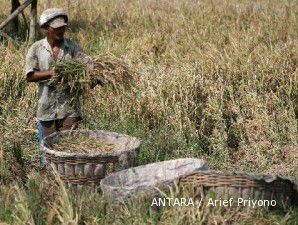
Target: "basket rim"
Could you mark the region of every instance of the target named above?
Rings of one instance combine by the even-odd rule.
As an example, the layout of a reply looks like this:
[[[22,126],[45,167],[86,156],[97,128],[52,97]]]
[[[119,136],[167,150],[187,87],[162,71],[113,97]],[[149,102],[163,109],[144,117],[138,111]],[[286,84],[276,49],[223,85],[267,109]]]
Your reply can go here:
[[[227,171],[207,170],[203,170],[199,171],[194,171],[193,173],[182,176],[179,178],[179,182],[181,181],[197,174],[212,175],[222,178],[222,176],[231,176],[231,177],[244,179],[257,181],[260,182],[264,182],[268,184],[269,184],[273,182],[279,182],[279,181],[291,183],[292,185],[297,186],[297,185],[291,177],[281,176],[276,174],[258,173],[247,172],[241,171],[237,172],[233,171]]]
[[[41,151],[48,154],[52,155],[55,157],[57,157],[65,159],[83,159],[81,158],[90,159],[98,159],[98,157],[117,157],[121,155],[126,153],[135,152],[139,150],[141,145],[141,141],[137,138],[129,135],[103,130],[95,130],[81,129],[77,129],[72,131],[73,132],[77,132],[88,133],[92,132],[109,134],[114,135],[116,135],[120,137],[124,137],[132,139],[133,141],[134,146],[131,148],[123,150],[120,149],[120,150],[112,152],[88,153],[73,153],[69,152],[57,151],[46,146],[48,140],[53,138],[59,135],[63,135],[69,133],[70,131],[71,130],[67,130],[56,132],[42,139],[40,146],[41,146]]]

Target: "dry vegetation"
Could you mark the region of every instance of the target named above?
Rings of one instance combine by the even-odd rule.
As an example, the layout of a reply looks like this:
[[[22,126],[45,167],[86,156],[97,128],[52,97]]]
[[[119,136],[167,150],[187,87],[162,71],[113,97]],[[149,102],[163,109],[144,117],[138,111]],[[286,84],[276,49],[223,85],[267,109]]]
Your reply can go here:
[[[130,134],[138,137],[144,142],[138,159],[139,164],[180,157],[198,157],[207,159],[212,169],[273,173],[293,177],[298,181],[298,140],[297,136],[298,122],[298,4],[297,0],[262,0],[258,1],[244,0],[199,0],[147,0],[110,0],[78,1],[66,1],[51,0],[39,2],[39,12],[48,7],[59,6],[67,9],[71,19],[68,37],[78,40],[88,54],[95,58],[102,54],[112,54],[124,61],[137,71],[136,84],[122,91],[113,92],[109,86],[95,88],[87,97],[83,108],[84,120],[80,126],[91,129],[103,129]],[[115,210],[98,194],[83,193],[78,196],[71,195],[59,180],[45,174],[38,168],[38,147],[35,115],[37,99],[37,85],[26,83],[23,72],[24,55],[28,47],[24,33],[20,32],[13,41],[1,42],[0,49],[0,221],[10,224],[203,224],[297,224],[298,208],[286,206],[283,210],[272,210],[262,209],[254,211],[246,209],[203,208],[199,210],[192,208],[165,208],[161,214],[154,214],[143,200]],[[1,0],[0,20],[9,13],[9,1]]]
[[[117,150],[113,144],[108,144],[103,142],[96,138],[91,137],[84,135],[77,135],[71,134],[63,137],[62,137],[58,143],[53,144],[52,148],[55,150],[64,152],[77,153],[85,153],[110,152],[117,151]]]
[[[89,82],[89,78],[87,75],[86,67],[82,64],[73,60],[66,60],[64,61],[56,61],[53,66],[55,72],[55,76],[51,79],[50,83],[51,85],[55,85],[59,91],[64,91],[68,93],[73,97],[71,98],[78,98],[84,94],[87,90],[87,85],[85,84]]]

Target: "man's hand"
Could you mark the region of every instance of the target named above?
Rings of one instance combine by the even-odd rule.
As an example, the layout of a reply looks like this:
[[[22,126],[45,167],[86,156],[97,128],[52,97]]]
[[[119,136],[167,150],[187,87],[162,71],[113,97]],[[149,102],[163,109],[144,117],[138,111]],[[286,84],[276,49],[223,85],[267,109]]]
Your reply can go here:
[[[90,86],[91,89],[95,88],[98,84],[99,85],[104,86],[104,84],[101,80],[97,79],[91,79]]]
[[[89,84],[91,89],[95,88],[98,85],[104,86],[104,82],[102,80],[98,79],[96,75],[95,76],[96,71],[94,70],[89,69],[87,72],[90,76],[90,84]]]

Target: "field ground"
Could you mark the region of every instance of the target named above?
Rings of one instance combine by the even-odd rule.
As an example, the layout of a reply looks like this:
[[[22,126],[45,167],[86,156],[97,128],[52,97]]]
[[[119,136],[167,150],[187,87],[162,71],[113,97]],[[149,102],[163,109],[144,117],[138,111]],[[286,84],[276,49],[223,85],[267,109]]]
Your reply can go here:
[[[198,0],[121,0],[67,1],[49,0],[39,2],[39,13],[47,7],[63,7],[70,15],[70,26],[67,36],[80,42],[86,52],[93,57],[107,52],[121,59],[136,71],[138,83],[128,90],[115,92],[108,88],[97,87],[87,96],[83,109],[84,118],[81,128],[102,129],[134,135],[142,140],[142,146],[138,161],[138,165],[181,157],[196,157],[206,159],[213,170],[271,173],[292,177],[298,182],[298,140],[297,136],[298,120],[298,0],[230,0]],[[21,17],[20,33],[14,35],[14,41],[1,41],[0,49],[0,221],[11,224],[216,224],[298,224],[298,207],[285,206],[281,209],[232,209],[203,207],[199,210],[189,207],[167,207],[160,213],[154,213],[148,206],[148,201],[141,199],[124,207],[112,208],[100,194],[81,193],[78,197],[69,193],[61,182],[41,171],[38,164],[37,122],[35,116],[37,100],[37,86],[26,82],[23,71],[25,54],[28,48],[24,23]],[[1,0],[0,22],[9,14],[9,1]]]

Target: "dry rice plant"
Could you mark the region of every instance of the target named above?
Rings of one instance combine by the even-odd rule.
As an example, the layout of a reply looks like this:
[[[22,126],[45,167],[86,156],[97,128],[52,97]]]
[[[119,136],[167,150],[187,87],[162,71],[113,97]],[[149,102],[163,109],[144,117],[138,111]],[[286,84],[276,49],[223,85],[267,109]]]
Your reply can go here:
[[[87,70],[87,67],[83,64],[75,60],[58,61],[54,62],[53,67],[55,71],[55,77],[48,83],[52,85],[56,85],[58,90],[63,91],[69,92],[71,96],[77,98],[86,95],[90,90],[88,89],[92,82],[99,81],[101,85],[110,88],[119,93],[123,88],[127,90],[130,86],[131,88],[138,79],[138,74],[134,71],[126,64],[111,54],[105,54],[97,57],[94,57],[93,61],[94,65],[94,69],[90,70],[91,69]]]
[[[51,225],[58,224],[56,223],[63,225],[77,225],[78,223],[78,215],[73,207],[73,206],[70,200],[70,195],[63,182],[60,178],[58,174],[55,171],[54,179],[55,177],[55,181],[58,185],[59,189],[58,195],[56,199],[48,213],[46,221],[46,224]]]
[[[95,63],[95,68],[91,76],[98,79],[103,82],[103,85],[107,85],[111,87],[115,90],[120,90],[123,88],[121,87],[127,88],[131,86],[137,81],[138,77],[137,73],[131,69],[128,65],[111,54],[104,54],[93,58],[93,62]]]
[[[70,95],[75,98],[78,98],[86,92],[88,85],[89,81],[90,82],[89,78],[87,74],[86,68],[87,67],[82,64],[73,60],[67,60],[63,61],[56,61],[53,65],[53,67],[55,71],[55,76],[49,83],[52,85],[56,85],[56,86],[59,91],[64,91],[69,92]]]

